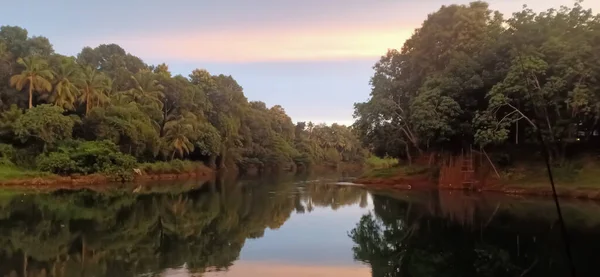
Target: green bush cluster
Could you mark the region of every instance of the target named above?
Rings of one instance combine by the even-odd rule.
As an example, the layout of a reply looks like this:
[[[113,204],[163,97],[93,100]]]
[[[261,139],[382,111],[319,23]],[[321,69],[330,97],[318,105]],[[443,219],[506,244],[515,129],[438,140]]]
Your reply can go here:
[[[191,172],[198,168],[201,164],[192,161],[182,160],[177,159],[167,162],[162,162],[146,163],[140,164],[138,168],[146,173],[155,174],[175,174],[182,173]]]
[[[76,140],[64,142],[53,151],[43,155],[37,156],[36,163],[39,170],[46,171],[58,174],[81,174],[104,173],[125,178],[131,174],[137,163],[134,157],[120,152],[117,145],[110,141],[78,141]]]
[[[0,165],[9,166],[14,166],[13,160],[15,153],[15,151],[12,145],[0,143]]]
[[[373,155],[366,159],[366,165],[371,168],[389,168],[398,165],[399,160],[395,158],[387,157],[381,158],[374,155]]]

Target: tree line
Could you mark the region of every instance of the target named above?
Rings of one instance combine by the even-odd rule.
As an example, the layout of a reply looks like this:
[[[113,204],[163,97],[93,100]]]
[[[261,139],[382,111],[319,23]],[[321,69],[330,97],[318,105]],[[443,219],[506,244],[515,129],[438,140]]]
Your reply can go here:
[[[478,1],[465,5],[443,6],[427,18],[400,49],[390,49],[374,66],[375,73],[371,79],[372,90],[368,101],[355,104],[355,128],[364,144],[377,154],[399,157],[410,161],[424,152],[446,151],[455,152],[471,147],[488,149],[499,156],[516,149],[525,154],[539,153],[540,136],[548,146],[552,163],[561,164],[580,149],[598,149],[600,139],[600,16],[582,6],[582,1],[576,1],[572,7],[562,7],[537,13],[526,7],[507,18],[497,11],[491,10],[487,3]]]
[[[324,163],[335,165],[342,161],[360,162],[366,154],[350,127],[299,122],[295,125],[280,105],[269,107],[261,101],[248,101],[241,87],[232,76],[214,75],[203,69],[193,70],[189,76],[173,75],[166,64],[150,65],[115,44],[103,44],[94,48],[86,47],[74,57],[56,53],[48,39],[40,36],[28,36],[27,30],[14,26],[2,26],[0,30],[0,155],[3,163],[27,167],[44,165],[43,169],[58,171],[62,168],[73,168],[70,172],[85,171],[72,164],[86,163],[73,158],[85,156],[112,155],[107,162],[118,167],[138,162],[168,161],[175,159],[185,159],[203,161],[213,167],[225,168],[238,167],[242,169],[256,168],[260,170],[290,168]],[[83,145],[92,152],[82,153],[75,151]],[[86,169],[102,166],[90,165]]]

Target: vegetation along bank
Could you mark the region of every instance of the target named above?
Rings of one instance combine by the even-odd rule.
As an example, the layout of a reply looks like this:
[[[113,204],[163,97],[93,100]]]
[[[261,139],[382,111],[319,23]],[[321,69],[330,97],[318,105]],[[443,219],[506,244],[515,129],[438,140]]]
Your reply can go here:
[[[48,179],[50,175],[77,177],[81,175],[99,174],[113,180],[131,180],[137,172],[164,175],[195,171],[204,164],[211,168],[261,172],[305,169],[317,164],[335,167],[340,163],[362,163],[367,154],[349,127],[335,124],[329,126],[307,122],[294,123],[281,106],[268,107],[261,101],[248,101],[241,87],[232,76],[212,74],[202,69],[193,70],[188,76],[173,75],[166,64],[150,65],[115,44],[103,44],[94,48],[86,47],[74,57],[57,54],[48,39],[41,36],[28,36],[27,30],[14,26],[1,26],[0,31],[0,180],[43,178]]]
[[[444,6],[429,16],[400,49],[389,50],[374,66],[375,73],[371,79],[372,90],[368,101],[355,104],[355,123],[353,127],[366,147],[380,157],[388,156],[399,159],[404,168],[393,172],[369,173],[380,180],[407,177],[406,171],[430,175],[434,186],[451,188],[470,187],[514,193],[546,193],[548,186],[543,153],[547,152],[560,190],[597,198],[600,186],[599,154],[600,142],[600,16],[583,7],[579,0],[572,5],[535,13],[527,7],[509,17],[493,10],[484,2],[473,2],[469,4]],[[447,181],[465,172],[460,182]],[[546,149],[542,147],[540,136],[545,143]]]

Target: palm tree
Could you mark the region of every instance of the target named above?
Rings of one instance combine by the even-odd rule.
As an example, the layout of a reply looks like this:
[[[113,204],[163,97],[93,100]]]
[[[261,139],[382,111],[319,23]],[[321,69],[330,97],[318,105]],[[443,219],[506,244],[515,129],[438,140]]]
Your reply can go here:
[[[161,100],[165,97],[163,92],[164,88],[158,81],[153,73],[148,71],[141,71],[130,77],[132,78],[134,88],[126,92],[126,96],[128,97],[130,101],[136,102],[143,105],[155,105],[161,109],[163,104]]]
[[[82,93],[79,100],[80,102],[84,102],[86,106],[85,111],[85,115],[87,116],[92,107],[94,98],[100,98],[99,94],[101,94],[106,88],[107,84],[105,80],[106,78],[103,74],[98,72],[89,66],[83,68],[83,77],[81,81],[79,86]]]
[[[36,56],[30,56],[32,57],[20,58],[16,62],[24,67],[24,70],[19,74],[15,75],[10,78],[10,85],[20,91],[27,85],[29,85],[29,103],[28,107],[32,109],[32,97],[33,91],[40,92],[49,92],[53,89],[50,81],[53,79],[53,72],[49,69],[46,61]]]
[[[188,154],[194,150],[194,146],[186,135],[193,132],[193,128],[191,124],[186,124],[184,119],[181,120],[173,121],[169,122],[165,128],[166,130],[164,139],[166,143],[169,150],[172,149],[171,156],[171,160],[174,159],[176,153],[179,153],[179,156],[183,158],[184,154]]]
[[[55,78],[56,82],[54,86],[54,92],[52,99],[55,105],[60,106],[69,110],[74,110],[74,103],[81,92],[80,91],[76,84],[81,83],[82,74],[79,69],[73,61],[66,59],[61,62],[61,63],[55,73]]]
[[[101,90],[97,91],[95,95],[92,96],[93,103],[96,103],[96,106],[102,106],[105,104],[110,102],[110,96],[112,92],[113,84],[113,80],[107,77],[106,76],[103,80]]]

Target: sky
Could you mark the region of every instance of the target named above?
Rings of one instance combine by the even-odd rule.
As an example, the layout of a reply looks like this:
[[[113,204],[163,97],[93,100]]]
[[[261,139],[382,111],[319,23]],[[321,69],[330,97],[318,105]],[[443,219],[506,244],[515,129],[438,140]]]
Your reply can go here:
[[[369,80],[373,73],[372,66],[389,48],[401,48],[403,43],[422,22],[442,5],[467,4],[469,0],[302,0],[124,0],[21,0],[18,5],[2,5],[0,12],[0,25],[16,25],[27,29],[30,35],[41,35],[49,38],[57,53],[75,55],[85,46],[96,46],[103,43],[116,43],[132,54],[141,58],[148,64],[167,63],[172,73],[187,76],[194,68],[203,68],[214,74],[232,75],[244,89],[245,94],[250,101],[260,100],[269,105],[282,105],[295,122],[300,121],[352,124],[353,103],[367,101],[370,91]],[[537,11],[562,5],[572,6],[573,0],[489,0],[490,6],[508,16],[526,4]],[[584,6],[600,13],[600,0],[586,0]]]

